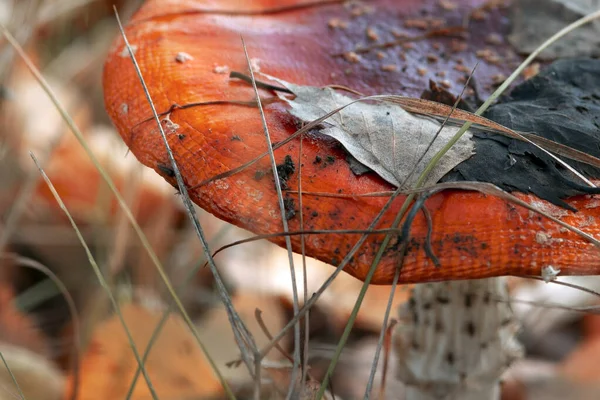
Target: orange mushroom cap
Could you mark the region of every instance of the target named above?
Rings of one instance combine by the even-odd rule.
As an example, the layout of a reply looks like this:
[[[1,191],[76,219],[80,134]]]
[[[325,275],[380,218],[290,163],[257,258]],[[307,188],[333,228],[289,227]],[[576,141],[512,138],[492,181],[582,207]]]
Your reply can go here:
[[[342,84],[367,94],[392,93],[417,96],[436,71],[445,71],[445,78],[459,90],[460,65],[475,65],[476,50],[485,47],[483,35],[470,35],[466,42],[449,36],[411,42],[412,50],[393,46],[348,57],[334,55],[374,41],[383,42],[405,34],[424,35],[422,31],[401,22],[421,17],[424,29],[437,29],[435,19],[422,16],[440,6],[434,1],[377,1],[351,6],[341,2],[265,1],[149,0],[125,29],[158,112],[168,112],[174,104],[210,103],[172,111],[161,118],[171,149],[194,202],[218,217],[259,234],[282,232],[283,228],[268,156],[236,174],[196,187],[199,183],[244,164],[267,151],[267,145],[257,107],[222,102],[253,102],[255,93],[249,84],[229,78],[228,71],[248,71],[240,36],[244,37],[253,67],[261,72],[298,84],[315,85]],[[437,268],[424,251],[427,229],[425,218],[419,213],[412,226],[411,236],[400,279],[403,283],[513,275],[540,275],[542,268],[551,265],[565,274],[594,274],[598,269],[600,253],[593,245],[542,216],[494,197],[474,192],[447,191],[433,196],[425,202],[434,222],[430,245],[441,263]],[[120,37],[113,46],[104,69],[105,104],[109,114],[132,153],[176,187],[175,179],[170,175],[168,155],[123,41]],[[345,151],[335,142],[316,133],[305,134],[301,155],[297,138],[274,151],[278,164],[289,156],[296,170],[287,177],[286,186],[296,191],[301,164],[303,191],[361,195],[395,189],[374,174],[355,176],[348,165]],[[299,211],[304,215],[304,230],[366,229],[388,199],[384,198],[339,198],[303,195],[303,210],[298,210],[298,194],[286,193],[290,231],[300,231]],[[518,197],[591,234],[597,233],[600,202],[591,196],[581,196],[567,201],[581,212],[572,213],[532,196],[518,194]],[[336,265],[360,238],[360,234],[306,234],[306,254]],[[273,144],[285,140],[299,128],[283,103],[275,101],[265,104],[265,114]],[[364,279],[384,236],[371,234],[344,270],[359,279]],[[371,283],[390,284],[397,266],[399,238],[394,238],[385,252]],[[495,74],[508,72],[512,67],[509,62],[496,65],[490,56],[480,64],[480,87],[487,88]],[[468,10],[483,5],[483,1],[456,1],[458,8],[446,11],[446,25],[459,24]],[[406,197],[400,196],[378,224],[379,229],[389,228]],[[499,11],[493,9],[485,25],[487,33],[504,33]],[[430,65],[424,54],[446,54]],[[292,236],[294,251],[300,251],[300,236]],[[420,75],[418,57],[423,58],[422,67],[432,71]],[[262,98],[275,98],[271,91],[260,90]],[[285,239],[281,236],[271,240],[282,245]],[[456,43],[466,43],[468,49],[458,48]],[[385,65],[397,65],[395,71]]]

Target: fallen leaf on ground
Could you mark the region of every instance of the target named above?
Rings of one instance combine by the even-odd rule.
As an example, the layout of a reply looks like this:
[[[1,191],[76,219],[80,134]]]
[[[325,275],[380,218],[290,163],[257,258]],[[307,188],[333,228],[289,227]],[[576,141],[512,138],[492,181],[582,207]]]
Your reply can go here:
[[[221,384],[214,375],[204,355],[182,319],[176,315],[171,315],[165,324],[150,353],[145,366],[153,386],[160,398],[178,398],[206,396],[214,396],[222,393]],[[83,358],[81,372],[81,381],[78,400],[91,400],[124,399],[127,393],[138,365],[123,328],[118,318],[114,316],[97,327]],[[129,304],[122,307],[122,313],[140,354],[144,352],[151,334],[161,318],[162,312],[151,311],[140,306]],[[137,400],[150,398],[150,392],[144,377],[140,375],[131,398]]]
[[[51,362],[44,356],[22,347],[15,346],[11,344],[0,342],[0,350],[26,399],[37,400],[58,400],[63,398],[65,387],[65,379],[62,372]],[[19,398],[19,393],[9,373],[4,365],[4,363],[0,362],[0,400],[6,400]]]

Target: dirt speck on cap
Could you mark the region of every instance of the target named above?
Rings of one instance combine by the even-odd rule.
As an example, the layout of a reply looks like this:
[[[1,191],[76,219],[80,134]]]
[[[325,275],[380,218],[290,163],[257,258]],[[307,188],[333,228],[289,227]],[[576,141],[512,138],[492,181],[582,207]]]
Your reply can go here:
[[[443,9],[447,11],[451,11],[457,9],[458,5],[455,3],[449,0],[439,0],[438,5]]]
[[[175,61],[179,63],[184,63],[186,62],[194,59],[191,55],[185,52],[179,52],[175,57]]]
[[[286,190],[289,188],[287,182],[291,176],[295,171],[295,165],[290,155],[286,155],[284,159],[283,163],[279,164],[276,166],[280,184],[282,189]]]
[[[356,53],[352,51],[344,53],[344,59],[349,62],[354,63],[358,63],[360,60],[360,56]]]
[[[369,26],[366,30],[366,35],[369,40],[373,41],[377,41],[379,40],[379,36],[377,32],[374,28],[370,27]]]
[[[347,22],[342,20],[338,18],[331,18],[328,22],[328,27],[334,29],[343,29],[347,28],[348,24]]]
[[[225,66],[216,66],[213,68],[213,72],[219,74],[228,74],[230,70],[229,67],[224,65]]]
[[[431,54],[427,54],[426,58],[429,63],[436,63],[439,59],[439,57],[437,55],[430,53]]]
[[[547,244],[550,238],[551,237],[547,234],[543,232],[536,232],[535,239],[537,243],[542,245]]]

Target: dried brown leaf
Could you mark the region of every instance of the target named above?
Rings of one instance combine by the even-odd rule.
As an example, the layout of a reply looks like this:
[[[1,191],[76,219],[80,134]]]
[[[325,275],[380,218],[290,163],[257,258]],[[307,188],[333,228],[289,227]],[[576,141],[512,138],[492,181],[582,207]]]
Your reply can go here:
[[[322,88],[296,85],[280,80],[276,80],[297,95],[294,99],[283,97],[291,106],[291,114],[304,122],[311,122],[334,110],[339,110],[323,122],[324,128],[320,132],[339,141],[356,159],[376,172],[384,179],[398,187],[412,187],[416,182],[419,175],[433,157],[455,134],[459,129],[454,126],[442,126],[441,122],[408,112],[399,104],[389,101],[394,96],[373,96],[362,100],[373,99],[386,101],[375,104],[359,102],[328,87]],[[435,183],[453,168],[470,157],[474,152],[474,144],[468,131],[442,158],[430,174],[428,183]]]

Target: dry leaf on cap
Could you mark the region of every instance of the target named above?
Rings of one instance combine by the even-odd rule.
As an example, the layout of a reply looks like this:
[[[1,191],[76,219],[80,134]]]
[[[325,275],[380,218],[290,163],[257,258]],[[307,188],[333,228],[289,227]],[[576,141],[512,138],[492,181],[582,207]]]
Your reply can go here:
[[[324,128],[320,132],[339,141],[352,156],[390,183],[398,187],[407,188],[413,187],[419,176],[429,162],[458,131],[459,127],[445,125],[440,132],[441,123],[426,117],[409,113],[399,106],[388,102],[381,102],[371,104],[360,101],[340,110],[323,122]],[[322,88],[297,85],[273,78],[293,92],[297,96],[293,99],[282,96],[291,106],[290,114],[304,122],[311,122],[355,100],[329,87]],[[441,159],[431,172],[426,183],[434,184],[453,168],[474,154],[474,146],[471,133],[467,131],[461,138]],[[427,152],[420,162],[418,161],[426,150]]]

